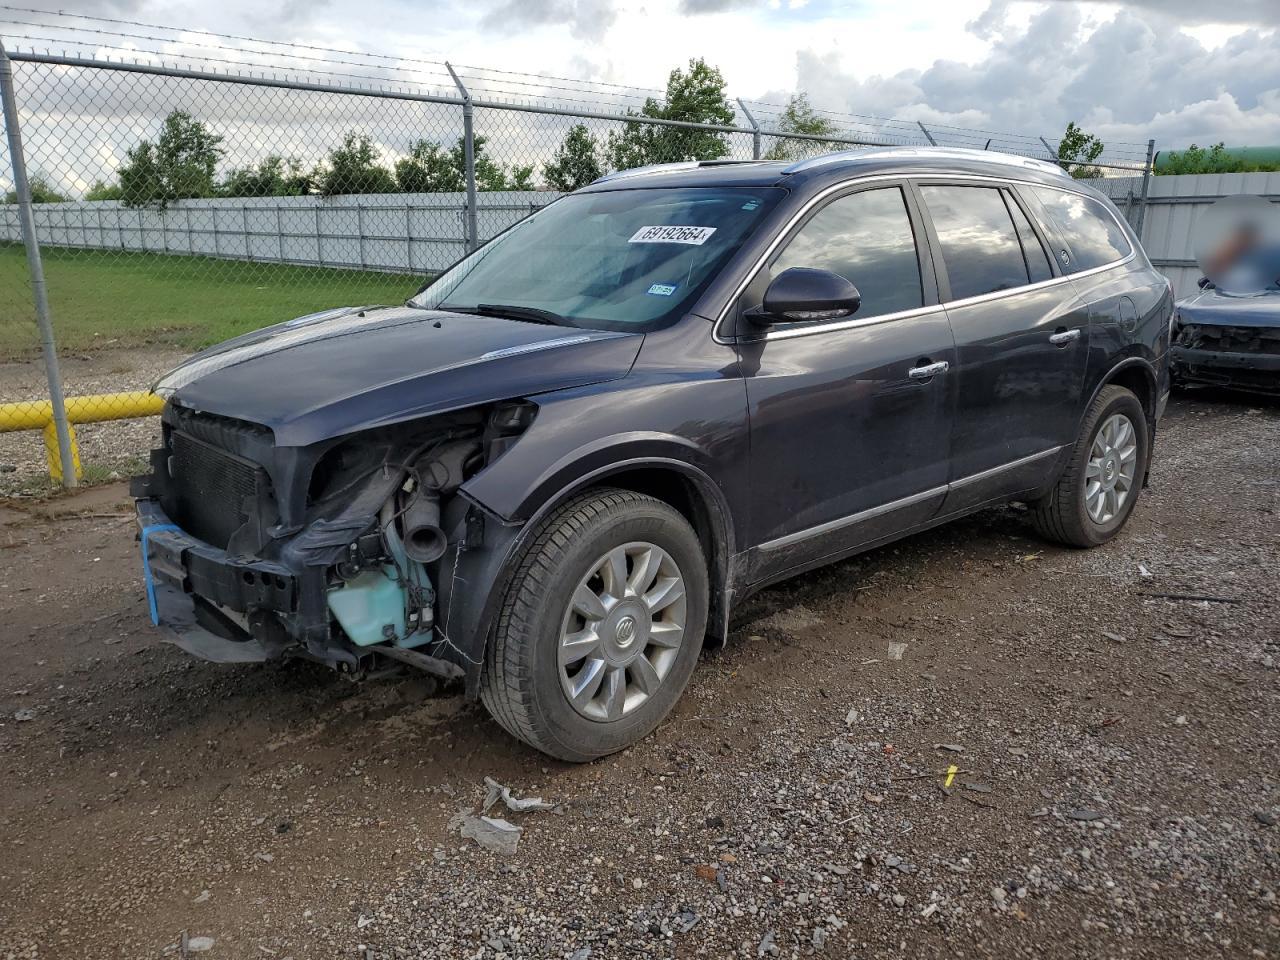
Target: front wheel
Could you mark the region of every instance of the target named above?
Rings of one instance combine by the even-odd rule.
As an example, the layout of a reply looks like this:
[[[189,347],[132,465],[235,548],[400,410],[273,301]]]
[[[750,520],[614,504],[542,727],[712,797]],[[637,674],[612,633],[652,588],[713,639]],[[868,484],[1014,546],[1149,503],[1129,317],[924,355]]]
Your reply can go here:
[[[1131,391],[1117,385],[1107,385],[1100,390],[1085,417],[1069,462],[1052,492],[1033,506],[1033,521],[1038,532],[1048,539],[1076,547],[1095,547],[1112,539],[1125,524],[1136,503],[1146,474],[1149,443],[1147,421],[1141,403]]]
[[[708,580],[705,561],[696,533],[678,512],[660,500],[629,491],[597,490],[568,502],[546,521],[521,556],[509,586],[494,638],[487,651],[480,696],[487,709],[508,732],[549,755],[581,763],[623,749],[645,736],[665,717],[681,694],[698,659],[707,620]]]

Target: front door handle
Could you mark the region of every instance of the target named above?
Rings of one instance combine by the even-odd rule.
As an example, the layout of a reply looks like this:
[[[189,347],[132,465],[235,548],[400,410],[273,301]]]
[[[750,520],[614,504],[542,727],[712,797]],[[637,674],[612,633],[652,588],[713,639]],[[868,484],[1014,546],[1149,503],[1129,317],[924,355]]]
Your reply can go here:
[[[1059,329],[1049,336],[1049,343],[1060,346],[1077,340],[1081,336],[1081,331],[1078,327],[1071,329]]]
[[[909,377],[914,380],[927,380],[937,375],[947,372],[949,369],[949,361],[939,361],[911,368],[908,373]]]

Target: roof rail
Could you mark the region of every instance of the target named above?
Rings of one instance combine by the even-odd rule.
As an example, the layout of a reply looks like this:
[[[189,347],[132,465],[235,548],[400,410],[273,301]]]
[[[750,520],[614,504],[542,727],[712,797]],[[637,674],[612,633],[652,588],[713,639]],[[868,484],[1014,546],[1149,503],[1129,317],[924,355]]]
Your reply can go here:
[[[867,147],[835,152],[797,162],[784,169],[784,173],[797,173],[853,159],[892,158],[902,158],[974,160],[1038,170],[1043,173],[1052,173],[1069,178],[1068,173],[1057,164],[1044,160],[999,152],[966,148],[921,146],[888,146],[884,147]]]
[[[662,171],[688,170],[705,167],[758,162],[753,160],[719,159],[715,160],[695,160],[653,164],[612,172],[594,180],[593,184],[627,178]]]

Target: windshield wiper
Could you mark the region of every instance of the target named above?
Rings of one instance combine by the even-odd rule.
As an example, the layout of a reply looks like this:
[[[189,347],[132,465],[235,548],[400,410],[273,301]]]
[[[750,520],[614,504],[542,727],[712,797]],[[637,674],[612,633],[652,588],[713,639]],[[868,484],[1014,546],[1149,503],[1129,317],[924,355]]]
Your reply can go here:
[[[509,318],[550,325],[573,326],[564,316],[554,312],[533,307],[509,304],[480,303],[475,306],[474,312],[484,315]]]

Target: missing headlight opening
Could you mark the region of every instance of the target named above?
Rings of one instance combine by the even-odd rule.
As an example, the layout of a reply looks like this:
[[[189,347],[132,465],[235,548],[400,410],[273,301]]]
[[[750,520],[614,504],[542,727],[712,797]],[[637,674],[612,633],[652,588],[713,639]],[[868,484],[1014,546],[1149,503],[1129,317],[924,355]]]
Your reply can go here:
[[[229,661],[305,656],[353,673],[368,672],[379,653],[450,678],[463,673],[448,657],[448,644],[436,629],[439,576],[455,564],[448,554],[475,524],[458,488],[504,453],[533,420],[534,406],[525,402],[507,402],[401,425],[366,431],[308,448],[277,447],[267,429],[174,406],[165,414],[164,445],[152,454],[152,473],[135,484],[152,516],[166,518],[180,526],[170,538],[143,513],[143,528],[160,531],[145,542],[149,590],[174,643],[210,659]]]

